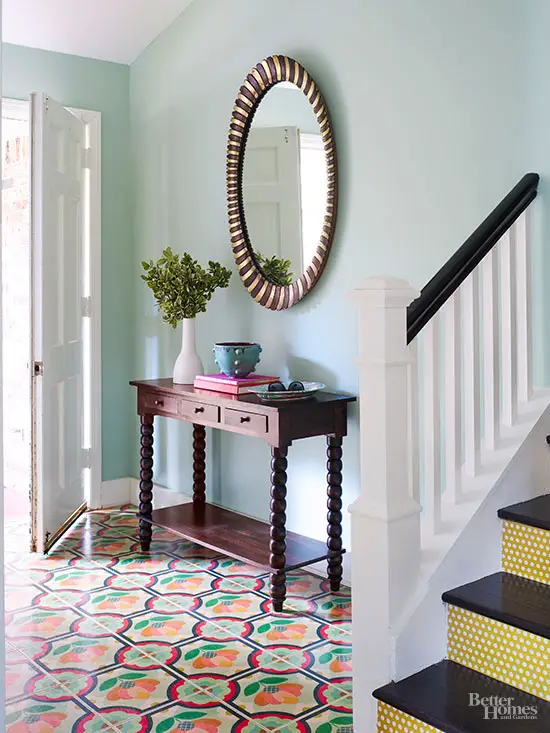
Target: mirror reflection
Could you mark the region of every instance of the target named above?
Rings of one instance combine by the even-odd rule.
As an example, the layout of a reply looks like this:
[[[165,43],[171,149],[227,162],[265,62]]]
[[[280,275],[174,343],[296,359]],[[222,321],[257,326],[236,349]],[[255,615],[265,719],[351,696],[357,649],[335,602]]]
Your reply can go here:
[[[327,200],[327,168],[322,138],[312,106],[299,88],[289,82],[282,82],[271,88],[261,101],[252,122],[246,144],[242,181],[244,213],[250,242],[258,263],[266,278],[277,285],[291,285],[307,268],[316,250],[322,230]]]

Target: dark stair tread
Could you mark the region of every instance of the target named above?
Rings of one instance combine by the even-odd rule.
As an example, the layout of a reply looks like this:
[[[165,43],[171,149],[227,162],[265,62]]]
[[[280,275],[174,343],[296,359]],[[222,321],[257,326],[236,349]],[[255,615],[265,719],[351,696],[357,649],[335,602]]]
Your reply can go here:
[[[547,530],[550,530],[550,495],[543,495],[530,500],[515,504],[498,510],[498,516],[502,519],[508,520]]]
[[[500,572],[447,591],[442,596],[444,602],[488,617],[550,640],[550,586],[509,573]]]
[[[443,593],[443,601],[546,638],[550,638],[550,586],[504,572],[499,572]]]
[[[550,730],[550,703],[448,660],[443,660],[399,682],[393,682],[376,690],[373,694],[375,698],[404,712],[444,733],[540,733]],[[512,706],[536,707],[536,720],[505,719],[484,720],[484,708],[480,706],[470,706],[470,693],[478,693],[480,698],[489,697],[512,698]]]

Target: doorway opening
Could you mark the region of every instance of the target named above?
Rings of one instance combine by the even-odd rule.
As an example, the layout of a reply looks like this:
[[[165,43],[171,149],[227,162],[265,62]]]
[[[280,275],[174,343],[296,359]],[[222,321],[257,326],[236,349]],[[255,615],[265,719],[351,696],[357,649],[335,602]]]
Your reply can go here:
[[[3,365],[4,473],[5,536],[28,539],[30,527],[31,449],[30,345],[30,194],[29,175],[30,155],[29,104],[13,104],[8,100],[2,106],[2,228]]]
[[[53,467],[60,488],[68,481],[67,467],[78,467],[80,478],[71,488],[77,506],[99,507],[101,494],[100,269],[101,219],[100,202],[100,113],[68,109],[79,121],[82,131],[82,160],[77,156],[73,164],[80,169],[80,192],[74,200],[52,195],[41,173],[33,175],[33,108],[29,103],[3,99],[2,104],[2,283],[3,323],[2,342],[3,364],[2,405],[3,412],[5,537],[11,551],[48,550],[48,538],[60,534],[72,520],[69,510],[61,523],[64,507],[44,527],[44,510],[57,495],[48,487]],[[71,310],[78,347],[71,352],[73,360],[78,353],[79,387],[63,395],[58,389],[57,408],[49,411],[47,421],[40,425],[37,410],[37,382],[49,368],[59,371],[63,364],[48,362],[37,349],[37,310],[53,323],[60,307]],[[80,449],[68,459],[64,454],[68,426],[66,394],[80,402],[78,429],[72,430],[81,436]],[[51,162],[54,177],[67,167],[66,155],[70,150],[70,129],[60,131],[50,149],[42,152]],[[42,216],[48,206],[51,212],[44,221],[61,216],[59,235],[36,224],[31,198]],[[80,224],[75,224],[75,236],[67,235],[75,200],[80,208]],[[63,284],[62,271],[68,274],[68,261],[73,261],[79,289],[66,276]],[[33,470],[33,455],[48,467],[45,472]],[[67,117],[67,111],[44,97],[52,115],[56,106]],[[76,292],[81,294],[69,304],[68,296]],[[59,329],[53,340],[66,338]],[[67,249],[61,250],[62,235]],[[49,300],[44,296],[49,287]]]

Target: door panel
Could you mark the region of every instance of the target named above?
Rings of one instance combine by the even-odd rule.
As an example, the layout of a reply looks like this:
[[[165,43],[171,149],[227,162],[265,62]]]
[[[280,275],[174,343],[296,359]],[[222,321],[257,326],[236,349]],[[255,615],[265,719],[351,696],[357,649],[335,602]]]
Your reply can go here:
[[[33,94],[31,103],[32,164],[31,169],[32,196],[31,201],[32,313],[33,393],[33,538],[37,551],[46,551],[72,517],[78,514],[83,504],[83,475],[84,453],[82,449],[83,407],[82,348],[82,215],[84,123],[59,104],[42,94]]]
[[[294,273],[301,273],[303,269],[300,173],[300,133],[296,127],[252,127],[247,140],[243,176],[243,196],[246,222],[251,244],[255,250],[268,257],[275,255],[291,261]]]

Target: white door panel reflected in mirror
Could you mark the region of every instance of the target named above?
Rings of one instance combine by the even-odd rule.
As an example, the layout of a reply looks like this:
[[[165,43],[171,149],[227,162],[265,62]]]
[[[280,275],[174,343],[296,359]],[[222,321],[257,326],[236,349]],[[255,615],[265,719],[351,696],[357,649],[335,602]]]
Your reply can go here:
[[[326,157],[316,117],[308,100],[297,87],[289,83],[275,85],[263,98],[255,114],[246,143],[242,184],[244,215],[251,244],[259,264],[270,281],[280,285],[289,285],[300,276],[309,265],[316,250],[322,230],[327,199],[328,183]]]

